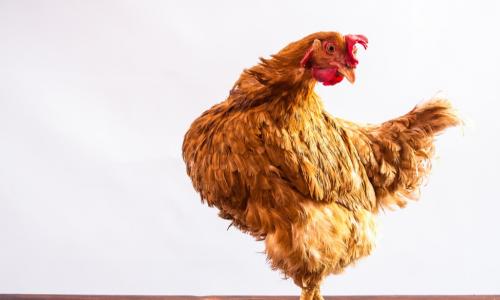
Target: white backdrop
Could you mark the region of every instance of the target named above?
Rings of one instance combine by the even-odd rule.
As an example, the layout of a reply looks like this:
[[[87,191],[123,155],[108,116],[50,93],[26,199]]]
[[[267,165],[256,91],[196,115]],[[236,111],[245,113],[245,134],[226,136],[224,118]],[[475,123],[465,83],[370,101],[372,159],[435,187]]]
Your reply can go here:
[[[323,287],[324,294],[425,294],[500,293],[499,148],[500,54],[500,1],[406,1],[244,1],[0,1],[0,293],[233,294],[299,294],[297,287],[266,266],[263,245],[233,229],[226,231],[229,222],[216,218],[216,211],[201,204],[185,172],[181,156],[182,137],[191,122],[208,107],[224,99],[243,68],[256,64],[258,56],[266,56],[311,32],[327,30],[366,35],[370,40],[368,51],[361,51],[356,85],[343,82],[337,86],[317,88],[331,114],[365,122],[378,122],[403,114],[419,102],[443,91],[471,122],[463,134],[455,129],[440,137],[437,148],[440,158],[420,200],[406,209],[381,215],[380,244],[373,254],[342,275],[328,278]]]

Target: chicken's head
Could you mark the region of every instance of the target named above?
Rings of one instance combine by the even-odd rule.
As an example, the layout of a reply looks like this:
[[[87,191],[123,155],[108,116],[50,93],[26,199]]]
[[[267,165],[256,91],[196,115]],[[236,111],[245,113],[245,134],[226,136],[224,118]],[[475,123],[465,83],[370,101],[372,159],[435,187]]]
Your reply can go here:
[[[308,37],[309,47],[300,61],[300,66],[311,71],[315,79],[325,85],[333,85],[342,81],[344,77],[352,84],[355,80],[355,74],[354,70],[358,63],[356,56],[356,44],[361,44],[366,50],[368,41],[366,37],[362,35],[342,35],[336,32],[322,32]]]

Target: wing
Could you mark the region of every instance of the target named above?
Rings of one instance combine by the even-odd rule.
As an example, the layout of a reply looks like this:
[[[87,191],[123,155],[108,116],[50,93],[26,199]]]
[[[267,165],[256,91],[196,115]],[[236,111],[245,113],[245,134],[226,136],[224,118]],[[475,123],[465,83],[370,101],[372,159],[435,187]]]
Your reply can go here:
[[[301,213],[301,202],[307,201],[307,197],[294,187],[293,183],[288,180],[283,170],[273,164],[266,152],[266,147],[263,137],[262,127],[255,125],[257,121],[253,119],[256,115],[234,111],[228,112],[224,103],[214,107],[196,120],[186,134],[183,145],[183,156],[187,166],[187,171],[196,189],[207,204],[219,208],[221,216],[232,220],[234,225],[259,237],[263,237],[284,222],[295,222],[304,217]]]

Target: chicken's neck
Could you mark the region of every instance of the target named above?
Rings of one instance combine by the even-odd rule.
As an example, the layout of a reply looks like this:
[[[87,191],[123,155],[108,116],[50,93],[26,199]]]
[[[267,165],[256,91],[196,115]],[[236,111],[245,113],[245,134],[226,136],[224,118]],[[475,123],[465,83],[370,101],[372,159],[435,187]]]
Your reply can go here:
[[[259,107],[264,108],[268,112],[277,120],[285,121],[285,122],[296,119],[305,114],[321,114],[323,107],[321,100],[314,92],[314,87],[316,82],[312,76],[310,70],[298,67],[298,62],[277,57],[270,59],[261,59],[261,63],[251,68],[244,71],[234,86],[229,99],[230,103],[241,109],[249,109]]]

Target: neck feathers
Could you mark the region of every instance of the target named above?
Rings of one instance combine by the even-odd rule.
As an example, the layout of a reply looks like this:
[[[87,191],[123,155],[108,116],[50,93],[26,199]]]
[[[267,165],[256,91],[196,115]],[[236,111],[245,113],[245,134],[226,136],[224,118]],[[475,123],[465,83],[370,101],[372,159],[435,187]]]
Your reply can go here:
[[[322,109],[320,101],[313,91],[316,81],[313,79],[310,71],[301,67],[300,62],[301,56],[307,47],[292,47],[288,46],[277,54],[268,59],[260,58],[261,62],[252,68],[244,70],[239,79],[235,84],[228,100],[233,104],[241,108],[250,108],[265,105],[270,106],[266,109],[273,109],[285,114],[303,108],[307,109],[318,108]]]

